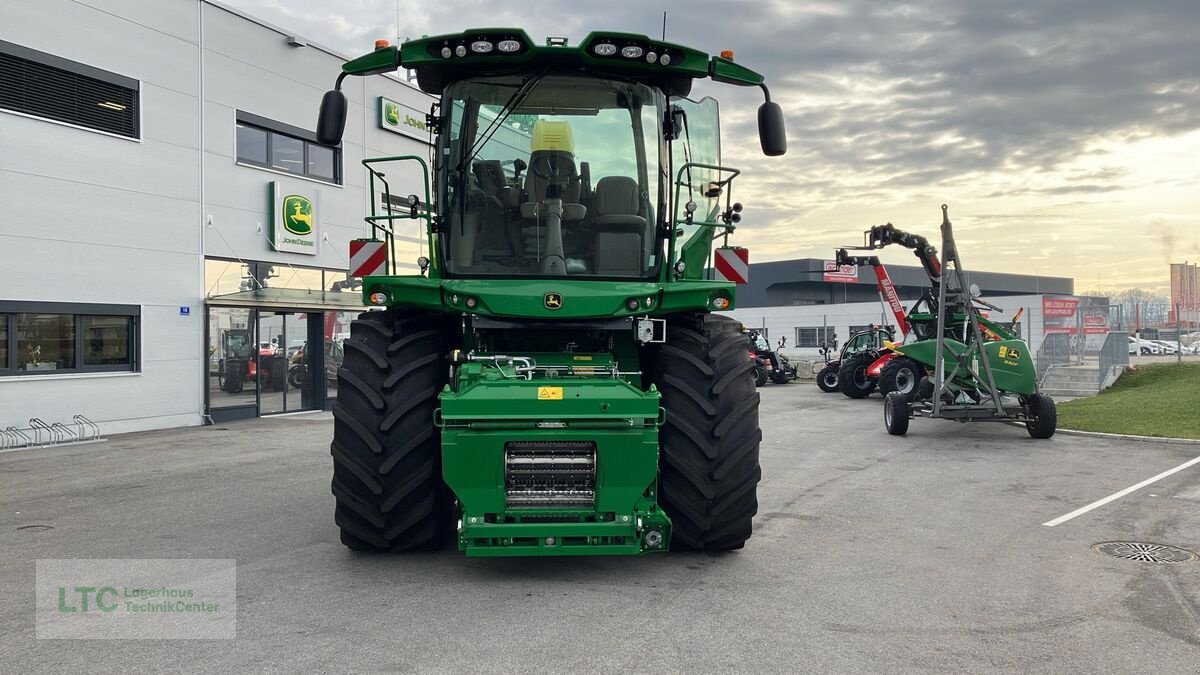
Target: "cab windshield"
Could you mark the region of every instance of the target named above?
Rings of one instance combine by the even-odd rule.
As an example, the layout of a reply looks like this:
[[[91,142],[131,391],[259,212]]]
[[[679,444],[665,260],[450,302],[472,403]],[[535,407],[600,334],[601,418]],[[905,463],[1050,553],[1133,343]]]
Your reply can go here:
[[[655,235],[655,205],[661,203],[659,178],[661,95],[645,85],[622,81],[560,75],[484,77],[451,84],[444,98],[450,105],[450,129],[442,149],[446,211],[446,271],[455,276],[509,276],[643,278],[652,276],[658,264],[659,248]]]

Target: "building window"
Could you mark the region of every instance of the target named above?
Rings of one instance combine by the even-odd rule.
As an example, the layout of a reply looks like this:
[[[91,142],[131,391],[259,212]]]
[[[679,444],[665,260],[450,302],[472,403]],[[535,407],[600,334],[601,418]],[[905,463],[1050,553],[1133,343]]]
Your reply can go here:
[[[280,171],[334,184],[341,184],[341,153],[340,148],[318,144],[312,132],[244,112],[238,110],[236,128],[236,155],[238,163]]]
[[[139,81],[0,40],[0,108],[131,138],[140,138]]]
[[[822,327],[795,327],[796,346],[802,348],[816,348],[826,344],[833,345],[836,339],[834,328],[830,326]]]
[[[70,303],[0,302],[0,372],[10,375],[29,375],[46,373],[79,372],[137,371],[137,332],[139,309],[135,306],[87,305]]]

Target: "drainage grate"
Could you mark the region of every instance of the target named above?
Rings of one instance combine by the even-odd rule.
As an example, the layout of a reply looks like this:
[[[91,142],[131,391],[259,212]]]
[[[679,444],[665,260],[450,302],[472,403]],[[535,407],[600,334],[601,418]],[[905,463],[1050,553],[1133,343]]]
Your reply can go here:
[[[1190,551],[1176,547],[1158,544],[1137,542],[1105,542],[1096,544],[1091,547],[1094,551],[1123,559],[1163,564],[1180,563],[1188,562],[1197,560],[1200,556]]]

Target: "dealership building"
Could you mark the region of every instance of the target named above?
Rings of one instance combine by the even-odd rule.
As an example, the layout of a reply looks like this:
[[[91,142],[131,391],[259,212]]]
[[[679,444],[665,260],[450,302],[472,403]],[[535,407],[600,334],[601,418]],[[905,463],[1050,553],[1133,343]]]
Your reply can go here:
[[[854,333],[879,325],[895,328],[896,319],[881,301],[874,270],[860,266],[847,276],[826,273],[826,266],[831,262],[818,259],[797,259],[750,264],[749,283],[738,288],[737,309],[728,313],[748,327],[765,333],[774,346],[784,337],[789,354],[808,359],[819,358],[819,344],[843,344]],[[1074,283],[1072,278],[1012,274],[983,271],[965,271],[967,285],[978,285],[983,298],[1002,309],[994,318],[1006,323],[1020,310],[1022,335],[1036,351],[1045,334],[1059,329],[1053,321],[1045,321],[1046,307],[1054,306],[1055,298],[1071,298],[1073,309],[1082,299],[1073,298]],[[887,264],[886,269],[904,307],[908,308],[932,288],[929,278],[923,267]]]
[[[188,425],[223,419],[327,408],[336,396],[334,373],[349,321],[363,308],[355,281],[347,278],[349,240],[369,234],[363,218],[372,205],[363,157],[431,154],[425,118],[435,100],[396,76],[352,77],[343,87],[350,109],[344,141],[336,147],[319,144],[313,132],[319,100],[334,81],[346,57],[216,2],[189,0],[164,2],[44,0],[0,3],[0,251],[4,260],[0,302],[0,428],[27,428],[31,418],[68,423],[81,414],[111,433]],[[420,221],[399,221],[394,257],[400,267],[413,267],[424,239]],[[388,170],[393,204],[376,204],[385,209],[412,193],[425,194],[418,164]]]

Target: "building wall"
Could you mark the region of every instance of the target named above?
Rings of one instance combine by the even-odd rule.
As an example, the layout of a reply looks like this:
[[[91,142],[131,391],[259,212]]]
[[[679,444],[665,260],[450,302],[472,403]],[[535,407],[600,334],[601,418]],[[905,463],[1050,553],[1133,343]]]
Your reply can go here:
[[[879,301],[873,302],[826,305],[759,307],[737,309],[724,313],[742,322],[748,328],[766,329],[770,344],[777,345],[780,337],[787,336],[786,354],[809,360],[820,359],[819,351],[816,347],[796,348],[796,328],[833,327],[839,348],[850,337],[850,326],[884,323],[895,326],[895,318],[889,313],[885,314]],[[1003,312],[989,312],[990,317],[1002,322],[1009,322],[1018,308],[1025,308],[1020,321],[1022,334],[1033,350],[1039,349],[1043,336],[1041,296],[1023,295],[1018,296],[986,297],[987,301],[1002,308]]]
[[[241,110],[311,131],[322,93],[332,85],[343,58],[315,46],[289,47],[284,32],[207,1],[43,0],[0,3],[0,39],[140,80],[141,140],[131,140],[0,111],[0,251],[5,259],[0,299],[140,305],[140,373],[0,376],[0,426],[25,426],[30,417],[63,422],[78,412],[102,424],[105,434],[201,423],[207,363],[204,342],[204,256],[211,256],[346,269],[348,241],[368,232],[361,218],[369,206],[361,160],[365,154],[428,154],[427,144],[377,128],[375,99],[381,94],[425,110],[433,99],[402,82],[384,77],[352,78],[344,88],[350,103],[342,166],[344,184],[338,187],[235,163],[235,110]],[[276,253],[267,242],[267,184],[274,179],[285,187],[319,194],[323,239],[317,256]],[[405,192],[422,192],[409,173],[396,173]]]

